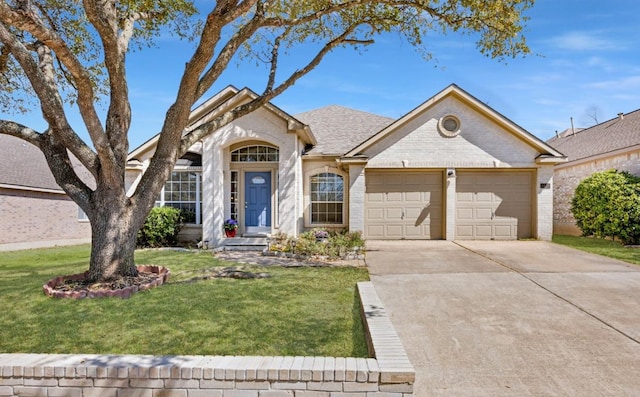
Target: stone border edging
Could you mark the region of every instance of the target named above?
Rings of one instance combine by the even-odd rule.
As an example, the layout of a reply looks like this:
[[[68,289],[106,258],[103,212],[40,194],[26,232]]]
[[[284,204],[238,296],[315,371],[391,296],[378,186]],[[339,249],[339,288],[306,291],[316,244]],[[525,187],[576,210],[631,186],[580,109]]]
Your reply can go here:
[[[327,397],[337,395],[344,397],[377,396],[412,397],[415,372],[371,282],[362,282],[358,285],[369,348],[376,358],[214,356],[81,355],[53,354],[0,354],[0,396],[24,395],[45,396],[149,396],[201,396],[283,397],[300,396]]]
[[[92,298],[117,297],[125,299],[130,297],[137,292],[150,289],[164,284],[168,279],[171,273],[169,269],[163,266],[149,265],[137,265],[138,272],[154,273],[159,276],[154,280],[145,284],[130,286],[115,290],[87,290],[69,291],[57,290],[56,286],[63,284],[66,280],[77,281],[83,281],[88,277],[89,271],[77,274],[63,276],[59,276],[50,280],[43,285],[43,291],[45,295],[55,298],[71,298],[75,299]]]

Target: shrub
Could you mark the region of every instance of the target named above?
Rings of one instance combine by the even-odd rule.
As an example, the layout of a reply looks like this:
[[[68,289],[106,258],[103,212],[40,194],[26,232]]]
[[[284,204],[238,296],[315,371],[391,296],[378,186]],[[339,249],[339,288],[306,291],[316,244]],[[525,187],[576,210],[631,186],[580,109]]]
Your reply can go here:
[[[138,231],[137,240],[137,245],[143,247],[151,247],[174,246],[177,242],[177,236],[182,227],[182,215],[180,210],[172,207],[154,207],[148,215],[142,228]]]
[[[315,229],[301,234],[295,239],[280,233],[276,235],[272,238],[270,249],[273,251],[290,252],[300,255],[312,257],[315,256],[323,256],[332,259],[341,258],[357,247],[364,248],[365,242],[360,231],[352,232],[345,231],[341,232],[328,232],[322,229]]]
[[[595,173],[582,181],[575,190],[571,209],[577,225],[585,236],[608,237],[615,239],[619,238],[624,244],[636,244],[640,242],[640,179],[624,171],[609,170]]]

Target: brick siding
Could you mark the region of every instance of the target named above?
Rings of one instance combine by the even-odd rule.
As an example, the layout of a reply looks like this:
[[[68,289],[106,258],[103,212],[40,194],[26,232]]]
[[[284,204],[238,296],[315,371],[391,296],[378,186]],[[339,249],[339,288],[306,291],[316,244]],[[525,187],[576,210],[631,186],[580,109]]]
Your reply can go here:
[[[0,188],[0,244],[29,242],[83,239],[90,239],[91,233],[89,221],[78,221],[78,205],[65,195],[60,194]]]

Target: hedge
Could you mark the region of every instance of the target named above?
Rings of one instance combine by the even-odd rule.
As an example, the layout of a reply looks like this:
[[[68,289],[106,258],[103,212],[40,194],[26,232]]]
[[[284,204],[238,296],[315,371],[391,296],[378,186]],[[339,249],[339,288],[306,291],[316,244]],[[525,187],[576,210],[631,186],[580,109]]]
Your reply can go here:
[[[640,244],[640,178],[625,171],[608,170],[601,172],[596,172],[582,181],[575,190],[571,209],[577,225],[585,236],[607,237],[620,240],[626,244]]]

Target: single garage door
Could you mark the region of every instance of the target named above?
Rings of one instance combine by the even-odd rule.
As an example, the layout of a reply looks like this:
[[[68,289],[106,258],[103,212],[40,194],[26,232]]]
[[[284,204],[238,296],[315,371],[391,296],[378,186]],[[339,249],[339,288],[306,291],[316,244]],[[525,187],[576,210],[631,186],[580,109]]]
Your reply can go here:
[[[533,207],[532,193],[534,172],[528,171],[496,171],[490,172],[458,171],[456,183],[456,239],[491,240],[509,240],[532,237],[532,219]]]
[[[366,176],[365,215],[365,237],[369,239],[441,239],[443,234],[442,229],[442,199],[443,171],[367,171]]]

